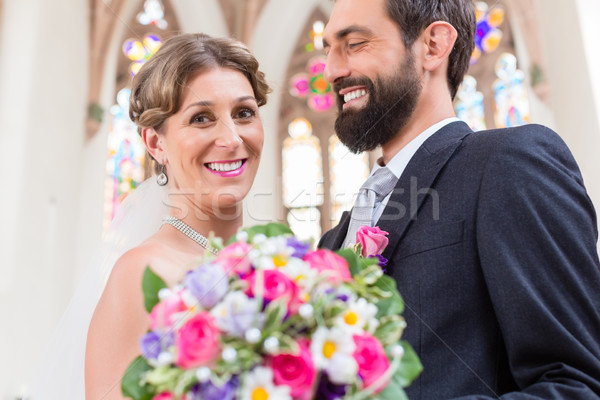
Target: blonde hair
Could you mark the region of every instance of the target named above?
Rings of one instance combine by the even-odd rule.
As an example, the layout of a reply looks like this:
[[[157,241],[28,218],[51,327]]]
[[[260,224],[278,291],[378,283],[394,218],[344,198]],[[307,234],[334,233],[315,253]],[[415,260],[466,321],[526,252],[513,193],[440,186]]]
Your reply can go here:
[[[229,38],[214,38],[202,33],[177,35],[167,40],[153,57],[148,60],[134,77],[129,107],[129,115],[132,121],[136,123],[140,135],[143,128],[151,127],[158,131],[166,119],[173,115],[180,109],[183,90],[191,76],[201,71],[216,67],[231,68],[244,74],[250,83],[259,107],[267,103],[267,94],[271,91],[265,79],[264,73],[259,70],[259,63],[243,43]],[[155,170],[160,166],[155,165]]]

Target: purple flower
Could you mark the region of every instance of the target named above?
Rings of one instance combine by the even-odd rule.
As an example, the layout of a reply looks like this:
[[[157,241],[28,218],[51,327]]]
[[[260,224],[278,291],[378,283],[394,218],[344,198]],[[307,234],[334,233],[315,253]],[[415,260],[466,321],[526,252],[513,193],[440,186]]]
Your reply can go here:
[[[303,258],[306,253],[310,250],[311,245],[308,243],[300,241],[295,238],[292,237],[287,239],[287,246],[293,248],[294,252],[291,257],[302,258]]]
[[[378,254],[376,255],[379,260],[378,265],[383,268],[384,267],[387,265],[388,261],[387,259],[380,254]]]
[[[217,264],[209,264],[205,265],[201,265],[195,270],[188,273],[185,278],[185,286],[189,289],[193,296],[197,298],[201,305],[206,308],[212,308],[224,297],[228,290],[229,286],[228,277],[222,268]]]
[[[326,373],[323,373],[317,387],[315,398],[325,400],[332,400],[339,399],[344,397],[346,393],[346,387],[343,385],[336,385],[331,382],[328,378]]]
[[[162,336],[159,332],[153,331],[149,332],[140,339],[139,343],[143,357],[148,360],[157,359],[161,351],[165,350],[174,345],[174,332],[168,332]]]
[[[157,359],[161,351],[161,347],[160,336],[156,332],[150,331],[140,339],[139,343],[143,357],[148,360],[153,359]]]
[[[337,296],[337,300],[338,299],[344,302],[347,302],[349,298],[347,294],[338,294]]]
[[[262,327],[264,320],[264,314],[258,314],[257,300],[248,298],[244,293],[238,291],[229,293],[218,306],[213,309],[211,313],[215,317],[217,324],[221,330],[237,337],[244,337],[245,332],[257,324],[257,327]]]
[[[239,384],[239,380],[237,376],[234,376],[221,387],[215,385],[210,381],[196,385],[192,390],[192,395],[190,400],[234,400],[236,391]]]

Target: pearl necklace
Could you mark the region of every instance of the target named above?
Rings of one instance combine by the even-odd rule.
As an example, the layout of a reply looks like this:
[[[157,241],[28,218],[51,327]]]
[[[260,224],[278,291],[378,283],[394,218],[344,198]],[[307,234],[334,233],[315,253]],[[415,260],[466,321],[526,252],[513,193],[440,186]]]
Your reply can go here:
[[[189,226],[182,221],[175,217],[169,216],[163,220],[163,222],[171,225],[188,237],[210,252],[215,255],[218,254],[218,250],[214,248],[209,245],[209,241],[206,237],[199,233]]]

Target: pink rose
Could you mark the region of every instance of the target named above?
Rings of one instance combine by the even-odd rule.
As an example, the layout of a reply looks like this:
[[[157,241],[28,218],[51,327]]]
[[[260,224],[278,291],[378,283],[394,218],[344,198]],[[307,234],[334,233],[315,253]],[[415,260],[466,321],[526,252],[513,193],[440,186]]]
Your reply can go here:
[[[251,249],[251,245],[244,242],[235,242],[221,250],[218,255],[217,261],[227,273],[229,275],[237,274],[243,276],[251,272],[251,264],[247,257],[247,256]]]
[[[295,313],[298,310],[300,303],[299,295],[300,291],[297,285],[285,274],[277,270],[262,270],[264,287],[262,295],[265,300],[270,301],[282,298],[287,298],[288,309],[291,313]],[[256,288],[257,272],[255,271],[250,274],[247,278],[243,278],[249,283],[249,295],[255,296]]]
[[[169,392],[163,392],[159,394],[155,396],[154,396],[152,400],[173,400],[173,397],[171,393]]]
[[[177,365],[187,369],[209,364],[212,361],[217,358],[220,352],[219,343],[219,331],[213,318],[207,311],[196,315],[189,319],[176,333],[177,359]]]
[[[150,326],[152,330],[162,329],[160,328],[171,327],[176,322],[174,314],[188,310],[182,299],[180,291],[161,301],[155,305],[149,317],[150,319]]]
[[[353,335],[355,345],[355,349],[353,356],[359,367],[358,373],[362,380],[364,387],[368,387],[377,381],[389,368],[389,361],[381,344],[375,337],[367,333],[360,335]],[[378,392],[386,386],[383,383],[377,391]]]
[[[335,284],[351,281],[352,277],[348,267],[347,261],[342,257],[329,250],[322,249],[310,252],[305,255],[304,259],[312,268],[317,270],[321,274],[327,275],[329,281]]]
[[[296,400],[303,399],[303,395],[308,394],[310,396],[312,387],[316,378],[316,369],[311,355],[308,340],[302,340],[298,342],[300,349],[299,354],[282,354],[275,356],[271,359],[271,366],[273,370],[273,379],[276,385],[288,385],[291,389],[291,396]]]
[[[356,234],[356,242],[362,245],[362,257],[372,257],[381,254],[388,244],[390,240],[386,237],[389,233],[382,230],[378,227],[361,226]]]

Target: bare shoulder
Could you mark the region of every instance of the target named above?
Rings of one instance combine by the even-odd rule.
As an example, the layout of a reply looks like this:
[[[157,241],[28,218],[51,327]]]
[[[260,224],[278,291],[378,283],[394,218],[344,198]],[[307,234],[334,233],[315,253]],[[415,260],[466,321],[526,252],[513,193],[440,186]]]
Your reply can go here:
[[[141,278],[145,269],[155,263],[155,260],[162,250],[160,244],[152,243],[147,243],[132,249],[123,254],[117,261],[114,266],[107,284],[107,291],[112,287],[118,290],[121,289],[131,289],[131,286],[137,285],[141,283]]]
[[[121,399],[119,385],[115,385],[124,373],[128,364],[139,354],[138,340],[146,331],[148,327],[148,318],[144,305],[143,293],[141,288],[143,272],[155,253],[160,251],[159,246],[152,244],[139,246],[123,254],[117,261],[114,266],[104,291],[94,313],[89,329],[86,350],[86,398],[93,399]]]

